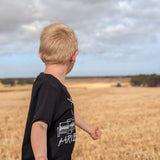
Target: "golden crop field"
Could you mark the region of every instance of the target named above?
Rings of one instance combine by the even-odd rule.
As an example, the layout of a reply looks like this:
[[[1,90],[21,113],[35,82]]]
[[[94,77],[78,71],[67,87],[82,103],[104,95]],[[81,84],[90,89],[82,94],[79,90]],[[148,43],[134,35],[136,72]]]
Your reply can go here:
[[[129,86],[127,82],[123,82],[124,87],[115,87],[113,86],[116,82],[104,80],[91,80],[67,80],[66,84],[75,104],[75,108],[86,121],[90,124],[99,126],[102,132],[101,139],[96,141],[92,140],[87,133],[77,128],[77,136],[72,158],[74,160],[160,160],[160,88],[133,87]],[[21,147],[30,100],[32,86],[30,85],[10,87],[0,85],[0,160],[21,160]]]

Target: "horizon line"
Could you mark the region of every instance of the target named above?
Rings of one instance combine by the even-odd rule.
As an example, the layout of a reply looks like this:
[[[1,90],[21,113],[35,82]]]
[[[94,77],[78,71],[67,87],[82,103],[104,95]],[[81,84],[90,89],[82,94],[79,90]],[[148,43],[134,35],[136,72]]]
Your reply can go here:
[[[109,75],[103,76],[105,75],[101,76],[66,76],[66,79],[84,79],[87,78],[85,79],[92,78],[129,78],[140,75],[153,75],[151,74],[135,74],[133,75]],[[0,80],[5,79],[34,79],[38,76],[34,77],[10,77],[0,78]],[[160,75],[160,74],[156,74],[156,75]],[[155,74],[154,72],[153,74]]]

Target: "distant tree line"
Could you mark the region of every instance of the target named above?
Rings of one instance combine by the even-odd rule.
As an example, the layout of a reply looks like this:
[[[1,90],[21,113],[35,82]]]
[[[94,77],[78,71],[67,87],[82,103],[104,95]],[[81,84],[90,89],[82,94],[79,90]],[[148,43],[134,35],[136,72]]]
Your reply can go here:
[[[32,84],[33,84],[34,80],[34,78],[23,78],[13,79],[7,78],[9,79],[2,79],[0,80],[2,84],[6,85],[10,85],[13,86],[17,84],[19,85]]]
[[[149,75],[141,74],[142,75],[138,75],[131,78],[130,82],[132,86],[160,86],[160,75],[156,75],[156,74]]]

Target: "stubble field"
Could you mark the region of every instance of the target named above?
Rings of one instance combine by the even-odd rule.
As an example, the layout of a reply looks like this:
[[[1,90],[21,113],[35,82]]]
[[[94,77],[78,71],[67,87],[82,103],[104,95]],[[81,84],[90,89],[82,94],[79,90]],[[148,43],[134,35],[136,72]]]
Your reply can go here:
[[[93,141],[88,134],[78,128],[77,129],[77,136],[72,158],[74,160],[160,160],[160,88],[131,87],[125,80],[121,83],[125,87],[115,87],[116,81],[100,79],[96,80],[91,79],[84,80],[75,80],[67,80],[66,84],[74,102],[75,108],[79,113],[89,124],[98,126],[102,132],[101,140]],[[21,160],[21,147],[30,100],[32,86],[30,85],[10,87],[5,87],[0,84],[0,160]]]

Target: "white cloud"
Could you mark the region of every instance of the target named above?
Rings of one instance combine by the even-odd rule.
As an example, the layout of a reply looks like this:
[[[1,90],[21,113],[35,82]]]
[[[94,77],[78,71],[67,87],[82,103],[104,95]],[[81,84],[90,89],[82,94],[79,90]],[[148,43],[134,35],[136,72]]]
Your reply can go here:
[[[120,32],[125,30],[127,28],[122,24],[116,24],[118,25],[110,26],[106,27],[105,32]]]
[[[116,7],[122,10],[130,10],[131,8],[131,3],[128,2],[130,1],[119,1],[117,6],[119,7]]]
[[[79,48],[80,52],[79,56],[85,64],[83,68],[83,63],[79,63],[79,69],[81,73],[84,68],[86,75],[89,71],[85,69],[88,63],[92,63],[92,68],[97,64],[102,67],[102,70],[106,71],[105,64],[110,64],[107,72],[111,73],[113,66],[118,63],[119,65],[119,71],[126,69],[125,64],[127,63],[134,71],[134,66],[136,66],[137,70],[142,67],[141,62],[143,62],[145,70],[153,61],[155,70],[160,70],[159,62],[160,54],[159,56],[160,49],[159,45],[160,41],[160,29],[159,25],[160,5],[160,0],[79,0],[60,0],[62,1],[54,0],[34,0],[30,1],[26,0],[16,0],[12,1],[8,0],[1,0],[0,11],[0,17],[1,21],[0,26],[0,56],[1,58],[6,55],[16,55],[17,57],[22,56],[27,54],[31,57],[38,54],[39,40],[40,34],[43,27],[51,23],[57,22],[61,22],[66,24],[73,28],[78,36],[79,40]],[[86,56],[89,59],[84,60]]]
[[[160,38],[159,31],[160,31],[159,26],[160,2],[155,0],[133,0],[135,1],[127,0],[93,0],[80,0],[82,1],[74,0],[69,1],[65,0],[60,1],[52,0],[35,0],[31,1],[25,0],[18,0],[12,1],[6,0],[2,0],[0,7],[0,16],[1,20],[0,27],[0,43],[2,45],[0,54],[6,54],[2,52],[6,45],[13,43],[19,47],[21,46],[17,44],[21,43],[22,47],[23,45],[33,46],[29,44],[32,43],[39,42],[40,33],[43,27],[51,23],[58,22],[62,22],[67,24],[73,28],[77,34],[79,39],[79,48],[81,53],[90,54],[98,54],[103,56],[104,52],[108,56],[115,55],[117,53],[124,53],[121,56],[129,56],[128,51],[130,51],[131,46],[135,46],[137,54],[141,54],[142,50],[137,50],[139,49],[138,45],[144,46],[153,40],[157,42]],[[17,49],[22,51],[19,53],[23,53],[23,47]],[[12,52],[16,53],[16,49],[7,52]],[[118,58],[121,54],[117,54]],[[144,52],[147,50],[142,51]]]

